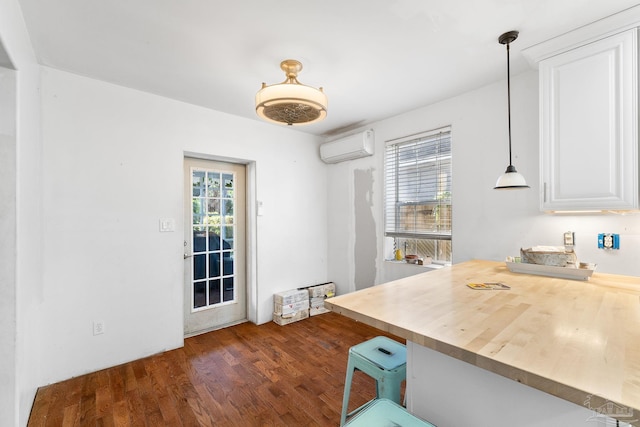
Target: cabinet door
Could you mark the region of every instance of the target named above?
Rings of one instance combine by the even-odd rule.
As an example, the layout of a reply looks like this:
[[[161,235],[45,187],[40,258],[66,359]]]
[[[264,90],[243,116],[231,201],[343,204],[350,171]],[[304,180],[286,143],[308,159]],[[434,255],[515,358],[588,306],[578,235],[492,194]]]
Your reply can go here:
[[[589,210],[622,210],[638,208],[638,181],[637,88],[637,29],[632,29],[582,46],[546,59],[540,62],[541,118],[541,208],[546,211]]]

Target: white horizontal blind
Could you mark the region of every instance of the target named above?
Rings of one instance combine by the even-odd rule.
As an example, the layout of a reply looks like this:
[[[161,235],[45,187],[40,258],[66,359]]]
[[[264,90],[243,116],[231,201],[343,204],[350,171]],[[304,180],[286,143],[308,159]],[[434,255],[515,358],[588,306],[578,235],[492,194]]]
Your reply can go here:
[[[452,172],[451,161],[451,129],[447,127],[387,143],[385,157],[385,235],[391,237],[443,240],[451,240],[451,176]]]

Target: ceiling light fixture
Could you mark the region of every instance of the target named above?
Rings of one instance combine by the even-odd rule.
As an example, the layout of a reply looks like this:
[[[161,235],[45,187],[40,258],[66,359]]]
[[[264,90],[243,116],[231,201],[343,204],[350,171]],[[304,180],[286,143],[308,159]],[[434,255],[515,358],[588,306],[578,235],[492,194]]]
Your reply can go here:
[[[300,83],[297,79],[297,75],[303,68],[299,61],[289,59],[281,62],[280,67],[287,74],[284,82],[268,86],[264,82],[255,97],[257,115],[265,120],[279,124],[296,125],[309,124],[323,120],[327,113],[327,98],[322,88],[317,89]]]
[[[510,43],[516,40],[518,36],[518,31],[510,31],[501,35],[498,40],[500,44],[505,44],[507,53],[507,78],[508,100],[508,124],[509,158],[509,164],[504,174],[499,177],[494,188],[495,189],[519,189],[530,188],[526,183],[525,179],[516,169],[512,164],[511,141],[511,120],[510,81],[510,64],[509,57]]]

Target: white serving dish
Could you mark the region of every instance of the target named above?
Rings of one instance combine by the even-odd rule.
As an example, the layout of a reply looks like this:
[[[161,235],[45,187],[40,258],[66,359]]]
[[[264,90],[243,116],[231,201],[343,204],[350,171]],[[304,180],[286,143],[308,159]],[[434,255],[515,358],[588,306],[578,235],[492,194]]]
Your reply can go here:
[[[576,280],[589,280],[594,271],[596,266],[594,265],[593,269],[583,268],[578,268],[562,267],[542,265],[525,263],[505,262],[506,266],[511,272],[537,275]]]

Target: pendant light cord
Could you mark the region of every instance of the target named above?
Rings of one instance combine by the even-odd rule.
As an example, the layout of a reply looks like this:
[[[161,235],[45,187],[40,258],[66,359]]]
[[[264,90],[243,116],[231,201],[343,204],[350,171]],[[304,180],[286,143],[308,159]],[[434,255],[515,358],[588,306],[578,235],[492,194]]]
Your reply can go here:
[[[507,77],[508,99],[508,130],[509,152],[509,166],[512,166],[511,141],[511,115],[510,110],[511,112],[510,89],[510,53],[509,55],[510,47],[510,43],[506,43],[507,59]]]
[[[516,168],[512,165],[512,137],[511,114],[511,97],[510,64],[510,43],[517,39],[518,35],[518,31],[510,31],[501,35],[498,39],[500,44],[506,45],[507,61],[507,96],[508,118],[508,136],[509,158],[509,165],[504,174],[500,176],[494,189],[514,189],[529,188],[523,176],[517,172]]]

